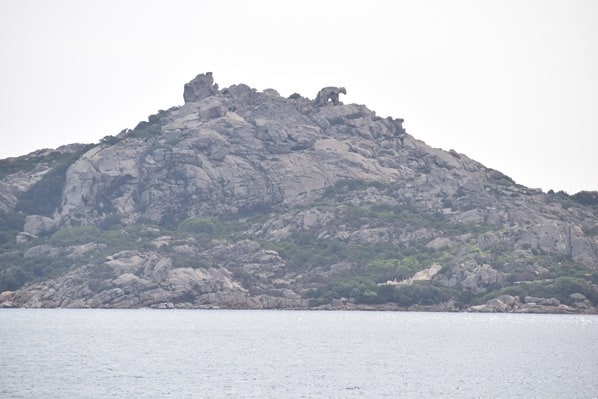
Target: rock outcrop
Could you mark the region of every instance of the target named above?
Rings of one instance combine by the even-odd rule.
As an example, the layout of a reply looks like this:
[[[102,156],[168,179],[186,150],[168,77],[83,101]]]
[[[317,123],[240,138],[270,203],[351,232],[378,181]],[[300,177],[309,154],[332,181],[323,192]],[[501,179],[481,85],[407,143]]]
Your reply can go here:
[[[559,194],[548,194],[518,185],[506,176],[452,150],[448,152],[431,147],[407,133],[400,118],[381,118],[361,104],[342,104],[338,99],[344,88],[326,87],[313,101],[298,94],[284,98],[271,88],[260,92],[241,83],[219,90],[209,72],[184,85],[184,105],[150,115],[149,119],[89,147],[71,147],[1,162],[12,165],[0,177],[1,226],[0,285],[2,306],[85,307],[369,308],[431,310],[595,312],[598,297],[595,278],[598,272],[598,220],[596,208]],[[49,203],[41,194],[58,186],[58,196]],[[502,293],[508,288],[517,293],[510,298]],[[11,215],[22,221],[17,230]],[[380,284],[397,280],[410,284]],[[543,298],[528,302],[525,297]]]
[[[236,280],[237,276],[224,266],[230,262],[241,263],[236,273],[269,269],[254,278],[265,280],[273,269],[286,267],[276,252],[262,250],[256,242],[244,241],[233,245],[222,244],[217,246],[207,255],[212,263],[207,267],[181,267],[174,264],[172,259],[155,251],[124,250],[104,258],[101,262],[81,266],[60,277],[33,284],[26,289],[3,293],[0,298],[5,307],[23,307],[130,308],[143,307],[166,308],[306,308],[309,302],[289,289],[261,290],[256,285],[249,290]],[[82,246],[67,248],[62,251],[56,251],[51,247],[42,245],[30,249],[24,256],[39,259],[53,257],[81,255],[82,252],[97,251],[97,247]],[[190,249],[178,247],[182,251]]]
[[[339,97],[340,94],[346,94],[346,89],[343,87],[325,87],[319,91],[314,102],[315,106],[319,107],[324,106],[331,105],[335,106],[338,105],[342,105],[342,102],[340,102]]]
[[[570,314],[579,313],[594,314],[598,313],[598,309],[582,294],[578,293],[574,293],[570,295],[572,301],[570,305],[561,303],[557,298],[545,298],[526,296],[522,301],[517,297],[506,295],[499,296],[488,301],[484,304],[470,307],[468,310],[474,312],[497,313],[553,313]]]
[[[80,154],[87,146],[80,144],[70,144],[58,148],[54,150],[48,149],[38,150],[22,157],[0,160],[0,211],[5,212],[13,211],[19,202],[19,198],[44,177],[49,172],[57,167],[60,159],[62,158]]]
[[[183,95],[185,103],[192,102],[198,102],[204,99],[217,93],[218,91],[218,85],[214,83],[211,71],[204,74],[200,74],[195,78],[184,86],[184,93]]]

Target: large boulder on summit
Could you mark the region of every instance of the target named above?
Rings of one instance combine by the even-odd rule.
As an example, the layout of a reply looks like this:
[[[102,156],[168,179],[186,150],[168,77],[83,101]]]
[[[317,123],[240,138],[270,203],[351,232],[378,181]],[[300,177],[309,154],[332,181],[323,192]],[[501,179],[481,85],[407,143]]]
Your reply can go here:
[[[218,85],[214,83],[211,71],[204,74],[200,74],[195,78],[184,86],[184,93],[183,95],[185,103],[192,102],[197,102],[201,100],[217,93],[218,91]]]

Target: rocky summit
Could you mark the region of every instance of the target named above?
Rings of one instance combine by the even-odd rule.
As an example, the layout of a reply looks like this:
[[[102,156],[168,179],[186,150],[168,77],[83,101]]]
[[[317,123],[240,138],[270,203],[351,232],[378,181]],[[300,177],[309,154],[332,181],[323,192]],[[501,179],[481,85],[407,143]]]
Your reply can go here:
[[[184,104],[150,116],[148,120],[92,145],[72,144],[53,150],[40,150],[26,156],[0,160],[0,306],[4,307],[377,309],[454,311],[596,313],[598,302],[598,192],[584,192],[571,195],[527,188],[458,152],[432,148],[406,131],[400,118],[380,117],[363,105],[342,103],[345,87],[325,87],[311,99],[295,93],[286,99],[272,88],[260,92],[242,83],[219,90],[210,72],[198,76],[184,86]]]

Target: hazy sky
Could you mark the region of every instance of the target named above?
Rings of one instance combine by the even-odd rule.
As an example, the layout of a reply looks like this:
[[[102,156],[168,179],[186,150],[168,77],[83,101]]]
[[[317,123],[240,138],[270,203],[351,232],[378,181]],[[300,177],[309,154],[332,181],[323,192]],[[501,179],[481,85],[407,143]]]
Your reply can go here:
[[[365,104],[382,116],[403,117],[409,133],[436,148],[453,149],[512,177],[516,182],[530,187],[568,191],[598,190],[598,1],[458,0],[331,1],[327,0],[276,1],[175,1],[0,0],[0,158],[21,155],[39,149],[77,142],[96,142],[103,137],[132,127],[160,109],[182,104],[183,85],[199,73],[210,71],[221,88],[242,82],[260,90],[272,87],[285,96],[297,92],[312,99],[322,86],[345,86],[348,92],[343,102]]]

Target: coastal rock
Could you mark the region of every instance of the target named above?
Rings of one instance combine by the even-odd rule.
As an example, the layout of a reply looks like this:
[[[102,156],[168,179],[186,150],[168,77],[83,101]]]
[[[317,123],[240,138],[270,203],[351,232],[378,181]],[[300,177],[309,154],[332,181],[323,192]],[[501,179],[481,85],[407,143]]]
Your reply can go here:
[[[479,265],[471,261],[459,264],[450,267],[444,272],[435,276],[434,280],[448,287],[456,287],[457,285],[466,290],[474,292],[481,292],[491,287],[500,287],[505,284],[506,279],[505,275],[486,264]]]
[[[209,72],[184,85],[184,104],[149,116],[147,120],[93,145],[41,151],[0,163],[0,289],[12,292],[1,297],[0,305],[33,307],[276,308],[423,310],[469,310],[500,312],[595,312],[598,295],[594,276],[598,271],[598,221],[591,193],[581,202],[565,194],[545,193],[516,184],[512,179],[453,150],[446,151],[430,146],[407,133],[403,118],[381,117],[361,104],[343,104],[338,96],[345,91],[330,85],[314,101],[295,93],[286,99],[273,89],[259,91],[241,83],[219,90]],[[522,298],[499,294],[518,292]]]
[[[495,313],[559,313],[563,314],[578,313],[575,304],[573,307],[563,304],[557,298],[545,298],[526,296],[523,303],[518,300],[518,298],[507,295],[505,295],[489,300],[485,304],[469,307],[468,311],[474,312]],[[587,309],[582,306],[585,312],[593,314],[597,313],[598,309],[588,304]]]
[[[14,291],[3,291],[5,292],[0,292],[0,308],[7,308],[16,307],[16,306],[13,302],[13,300],[15,293]]]

